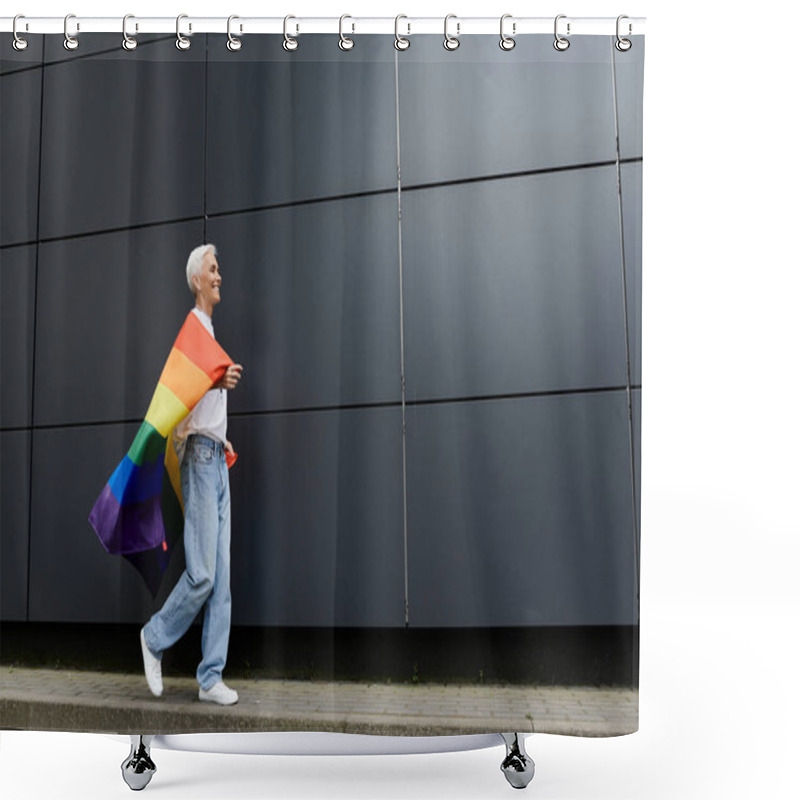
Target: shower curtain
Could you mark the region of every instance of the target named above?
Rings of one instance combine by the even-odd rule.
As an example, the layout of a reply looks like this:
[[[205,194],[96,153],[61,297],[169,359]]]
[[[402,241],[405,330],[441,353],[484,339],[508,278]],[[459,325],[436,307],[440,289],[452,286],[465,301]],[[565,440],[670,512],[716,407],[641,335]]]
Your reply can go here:
[[[120,35],[95,33],[70,52],[59,35],[32,35],[24,52],[0,36],[2,123],[2,391],[1,727],[34,729],[179,732],[304,730],[405,735],[447,735],[515,730],[609,737],[638,728],[639,549],[641,376],[641,232],[643,36],[622,52],[613,36],[577,36],[561,51],[551,36],[527,35],[506,51],[492,35],[466,36],[450,51],[438,36],[415,36],[404,50],[388,35],[354,35],[352,49],[341,49],[338,35],[302,35],[293,51],[276,34],[245,36],[240,50],[229,50],[225,34],[194,34],[182,50],[173,35],[140,35],[135,50],[120,48]],[[185,272],[191,250],[213,242],[221,284],[213,315],[213,337],[243,372],[235,389],[220,389],[218,374],[207,378],[227,399],[227,437],[239,458],[224,474],[230,489],[230,628],[223,673],[240,698],[230,710],[198,702],[196,670],[204,644],[203,615],[161,656],[164,696],[154,698],[144,678],[140,629],[163,607],[186,567],[182,500],[165,501],[173,420],[150,455],[162,528],[146,550],[110,553],[88,521],[91,510],[142,431],[178,336],[195,303]]]

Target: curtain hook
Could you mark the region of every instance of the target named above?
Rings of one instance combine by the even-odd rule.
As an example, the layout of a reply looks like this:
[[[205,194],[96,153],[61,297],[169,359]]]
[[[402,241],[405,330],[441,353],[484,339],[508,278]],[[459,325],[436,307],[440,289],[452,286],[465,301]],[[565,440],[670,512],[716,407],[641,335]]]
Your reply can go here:
[[[64,27],[64,34],[65,38],[63,44],[64,48],[71,51],[76,49],[79,44],[77,39],[69,35],[68,30],[68,25],[69,19],[77,17],[75,14],[69,14],[65,16]],[[77,30],[79,30],[79,26],[78,24]]]
[[[513,50],[517,43],[517,41],[510,36],[507,36],[503,29],[507,19],[511,19],[511,14],[504,14],[500,19],[500,49],[506,51]],[[517,23],[514,22],[511,29],[513,33],[517,33]]]
[[[137,46],[137,40],[127,34],[127,20],[136,18],[131,14],[124,15],[122,26],[122,32],[123,36],[122,47],[128,51],[134,50]],[[138,24],[136,27],[138,31]]]
[[[180,25],[181,19],[188,18],[188,14],[179,14],[176,20],[176,47],[180,50],[187,50],[191,44],[190,40],[182,35],[180,29]],[[191,24],[190,29],[191,31]]]
[[[345,19],[353,19],[349,14],[345,14],[340,17],[339,24],[339,33],[340,39],[338,44],[341,50],[348,51],[354,47],[354,40],[344,36],[343,29],[343,24]],[[352,26],[354,32],[354,23]]]
[[[239,19],[239,17],[235,15],[231,15],[228,19],[227,28],[228,41],[226,45],[230,52],[234,52],[240,50],[242,46],[242,42],[241,39],[234,37],[231,32],[231,24],[234,19]]]
[[[284,37],[283,48],[287,51],[295,51],[298,47],[299,43],[297,39],[289,36],[287,30],[287,24],[290,19],[295,19],[297,18],[291,15],[287,15],[284,19]],[[297,29],[299,32],[299,27]]]
[[[448,33],[448,23],[450,19],[457,19],[456,14],[449,14],[445,17],[444,24],[444,37],[443,45],[447,50],[452,52],[460,46],[460,41],[457,36],[460,32],[460,23],[457,23],[456,30],[457,31],[456,36],[453,36]]]
[[[28,41],[18,35],[17,30],[17,21],[20,19],[25,19],[25,15],[17,14],[13,20],[13,46],[16,51],[24,51],[28,46]]]
[[[512,18],[512,14],[505,14],[501,17],[500,24],[500,47],[505,51],[510,51],[515,47],[516,43],[515,39],[505,34],[504,27],[505,20]],[[515,32],[515,22],[511,31]]]
[[[569,39],[561,36],[558,31],[558,24],[560,19],[565,19],[568,17],[564,14],[560,14],[555,17],[554,28],[554,33],[555,37],[554,44],[554,48],[559,51],[562,52],[568,49],[570,45]],[[570,24],[568,21],[567,26],[567,36],[570,32]]]
[[[410,39],[399,36],[399,23],[400,19],[407,19],[407,15],[401,14],[396,17],[395,22],[395,38],[394,47],[399,51],[407,50],[410,46]],[[408,32],[410,35],[410,25],[408,25]]]
[[[620,34],[620,23],[622,19],[629,19],[628,15],[621,15],[617,18],[616,35],[617,40],[615,44],[617,50],[621,52],[625,52],[632,48],[632,43],[630,39],[622,38]],[[629,28],[628,32],[630,36],[632,29],[631,24],[629,23],[628,28]]]

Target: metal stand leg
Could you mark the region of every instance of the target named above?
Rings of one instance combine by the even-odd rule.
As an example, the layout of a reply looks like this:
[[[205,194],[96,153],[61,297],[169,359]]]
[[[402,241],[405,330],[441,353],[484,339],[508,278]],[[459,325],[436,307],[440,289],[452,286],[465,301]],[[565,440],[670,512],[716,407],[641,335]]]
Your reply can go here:
[[[144,789],[149,783],[156,770],[156,766],[150,757],[150,745],[154,735],[135,735],[131,734],[131,750],[129,755],[121,765],[122,775],[126,783],[132,790],[137,791]]]
[[[500,767],[507,780],[513,788],[522,789],[526,787],[534,777],[535,765],[532,759],[527,754],[524,747],[524,735],[520,733],[501,733],[505,742],[507,755]]]

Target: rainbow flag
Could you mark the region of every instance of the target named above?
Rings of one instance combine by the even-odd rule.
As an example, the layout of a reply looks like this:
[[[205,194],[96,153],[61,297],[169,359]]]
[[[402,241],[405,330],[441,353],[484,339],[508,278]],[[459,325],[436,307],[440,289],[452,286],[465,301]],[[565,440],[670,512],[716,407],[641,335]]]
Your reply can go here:
[[[89,516],[89,521],[107,552],[125,556],[142,575],[155,597],[170,556],[172,541],[182,533],[183,511],[179,463],[172,438],[173,429],[195,406],[207,391],[218,381],[233,362],[194,313],[190,312],[181,328],[162,372],[144,420],[128,452],[115,470],[97,500]],[[169,522],[170,537],[165,526],[165,514]]]

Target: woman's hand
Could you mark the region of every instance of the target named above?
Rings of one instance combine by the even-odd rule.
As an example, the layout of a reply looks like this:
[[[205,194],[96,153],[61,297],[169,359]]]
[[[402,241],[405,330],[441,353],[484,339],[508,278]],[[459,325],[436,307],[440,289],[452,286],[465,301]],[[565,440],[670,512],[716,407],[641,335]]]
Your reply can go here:
[[[229,390],[235,389],[241,377],[243,369],[242,365],[238,364],[235,364],[228,367],[222,378],[215,384],[215,388],[219,388]]]

